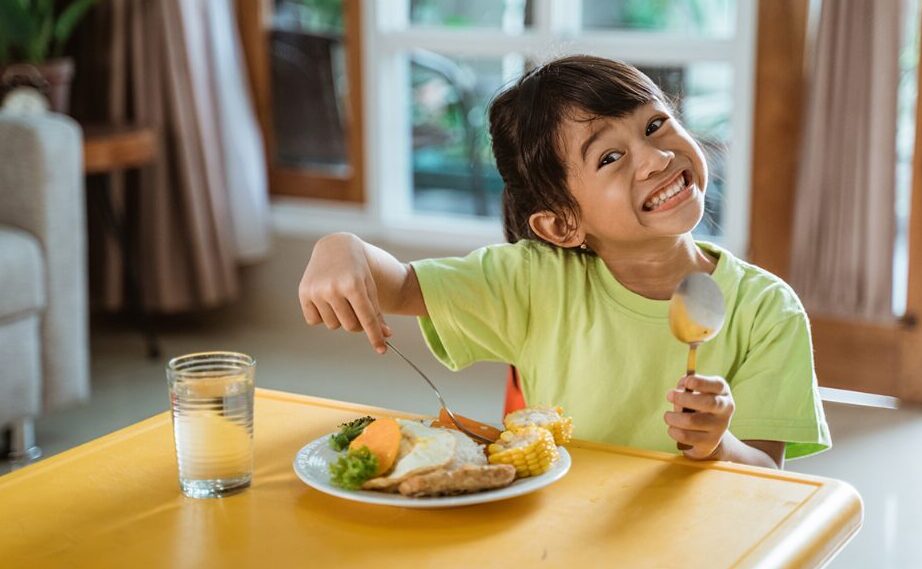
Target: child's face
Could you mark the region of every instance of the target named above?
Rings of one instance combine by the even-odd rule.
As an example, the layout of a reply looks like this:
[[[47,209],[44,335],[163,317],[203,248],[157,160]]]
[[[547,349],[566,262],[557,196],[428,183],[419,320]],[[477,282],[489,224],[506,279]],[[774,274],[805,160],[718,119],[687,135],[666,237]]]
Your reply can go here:
[[[580,209],[579,227],[590,247],[599,252],[610,245],[623,246],[660,237],[677,236],[688,232],[695,227],[703,215],[704,197],[708,174],[704,156],[699,146],[661,103],[655,102],[640,107],[628,116],[617,119],[605,117],[590,121],[565,120],[561,128],[567,172],[567,184]]]

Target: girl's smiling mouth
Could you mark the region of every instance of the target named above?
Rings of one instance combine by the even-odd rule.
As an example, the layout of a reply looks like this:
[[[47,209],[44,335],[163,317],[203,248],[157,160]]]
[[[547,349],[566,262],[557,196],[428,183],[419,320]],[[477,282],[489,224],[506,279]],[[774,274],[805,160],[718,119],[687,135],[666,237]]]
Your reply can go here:
[[[677,174],[675,178],[664,186],[656,190],[647,197],[642,208],[644,212],[663,212],[674,208],[686,201],[693,195],[694,185],[691,181],[691,175],[688,170],[684,170]]]

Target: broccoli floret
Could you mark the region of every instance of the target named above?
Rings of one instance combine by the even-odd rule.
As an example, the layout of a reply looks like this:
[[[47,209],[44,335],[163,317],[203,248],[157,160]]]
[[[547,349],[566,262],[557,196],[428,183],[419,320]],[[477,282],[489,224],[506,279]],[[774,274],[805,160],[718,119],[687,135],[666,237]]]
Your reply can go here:
[[[367,416],[345,423],[341,424],[339,432],[331,436],[330,441],[330,447],[338,452],[344,450],[349,446],[350,442],[360,435],[367,425],[376,420],[372,417]]]
[[[372,478],[377,470],[378,460],[366,446],[351,450],[329,466],[332,484],[348,490],[359,490],[364,482]]]

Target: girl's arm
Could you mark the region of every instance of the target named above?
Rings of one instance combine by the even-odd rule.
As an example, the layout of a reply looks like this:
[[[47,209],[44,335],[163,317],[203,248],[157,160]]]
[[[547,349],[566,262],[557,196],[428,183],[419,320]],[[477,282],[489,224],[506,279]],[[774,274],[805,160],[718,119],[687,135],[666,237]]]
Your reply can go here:
[[[713,458],[717,460],[723,460],[756,466],[780,469],[784,468],[785,443],[780,441],[761,441],[751,440],[741,441],[727,430]]]
[[[311,325],[325,324],[329,329],[343,328],[352,332],[364,331],[373,347],[380,353],[386,352],[385,338],[390,335],[390,330],[383,318],[384,313],[420,316],[427,314],[418,280],[410,265],[402,263],[388,253],[348,233],[338,233],[323,237],[316,244],[299,286],[299,298],[305,321]]]

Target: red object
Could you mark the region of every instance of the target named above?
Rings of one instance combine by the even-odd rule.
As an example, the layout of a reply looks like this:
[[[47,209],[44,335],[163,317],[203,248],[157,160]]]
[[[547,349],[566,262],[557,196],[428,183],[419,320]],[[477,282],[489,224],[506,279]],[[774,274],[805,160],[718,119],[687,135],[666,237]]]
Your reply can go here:
[[[507,378],[505,401],[504,416],[509,413],[527,407],[520,385],[520,380],[518,372],[514,366],[510,366]]]

